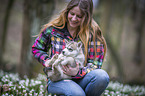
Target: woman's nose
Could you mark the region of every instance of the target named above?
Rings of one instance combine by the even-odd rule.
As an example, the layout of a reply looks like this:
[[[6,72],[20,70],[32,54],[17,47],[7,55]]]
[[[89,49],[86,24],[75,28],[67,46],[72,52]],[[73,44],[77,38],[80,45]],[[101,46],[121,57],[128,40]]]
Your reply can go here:
[[[77,19],[75,14],[72,18],[72,21],[76,21]]]

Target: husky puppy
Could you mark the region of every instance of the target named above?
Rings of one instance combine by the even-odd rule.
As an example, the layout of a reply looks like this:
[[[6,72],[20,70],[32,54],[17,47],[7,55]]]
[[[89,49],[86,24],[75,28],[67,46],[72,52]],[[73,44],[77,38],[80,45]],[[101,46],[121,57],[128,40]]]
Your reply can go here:
[[[69,41],[65,40],[66,45],[65,49],[62,50],[61,54],[57,55],[59,54],[55,54],[50,60],[46,61],[48,64],[52,66],[52,71],[51,68],[48,68],[46,67],[43,69],[45,73],[51,81],[58,81],[64,79],[71,79],[71,76],[69,76],[63,73],[62,69],[62,65],[67,65],[67,64],[71,66],[72,67],[76,67],[76,62],[79,63],[79,67],[82,68],[85,60],[85,56],[84,55],[81,46],[82,48],[82,44],[83,43],[79,42],[78,43],[73,41],[67,42]]]

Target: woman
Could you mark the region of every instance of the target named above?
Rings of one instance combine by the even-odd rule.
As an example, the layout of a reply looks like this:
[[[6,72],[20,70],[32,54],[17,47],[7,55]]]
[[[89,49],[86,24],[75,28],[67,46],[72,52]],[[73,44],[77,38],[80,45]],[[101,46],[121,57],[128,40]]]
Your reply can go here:
[[[109,82],[109,77],[107,73],[103,70],[101,68],[106,52],[106,43],[101,31],[99,27],[92,17],[93,11],[93,4],[92,0],[71,0],[64,11],[61,12],[60,16],[44,26],[35,42],[32,47],[32,52],[35,58],[46,67],[50,67],[47,62],[54,54],[60,54],[61,52],[65,47],[65,38],[69,41],[73,41],[77,42],[81,40],[83,44],[82,50],[83,49],[85,55],[85,59],[84,68],[79,69],[78,62],[76,67],[74,68],[73,68],[69,66],[63,66],[63,69],[62,69],[64,73],[71,76],[73,78],[70,80],[63,80],[56,82],[51,82],[51,80],[48,84],[48,93],[60,95],[73,96],[100,96],[106,88]]]

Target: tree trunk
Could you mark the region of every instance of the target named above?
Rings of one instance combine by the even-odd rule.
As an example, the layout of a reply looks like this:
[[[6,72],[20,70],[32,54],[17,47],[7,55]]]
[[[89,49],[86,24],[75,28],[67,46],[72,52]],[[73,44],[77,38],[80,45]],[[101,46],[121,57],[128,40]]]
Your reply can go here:
[[[116,63],[112,66],[115,66],[117,67],[117,77],[116,77],[119,81],[123,81],[124,76],[124,72],[121,70],[123,70],[122,63],[119,53],[119,52],[116,46],[118,46],[118,42],[116,45],[113,41],[111,36],[114,36],[111,34],[113,34],[111,26],[114,21],[114,18],[116,14],[116,12],[115,14],[116,10],[114,10],[116,6],[116,4],[118,4],[121,2],[116,2],[115,0],[111,0],[107,1],[106,0],[102,1],[103,2],[99,1],[103,4],[104,7],[103,11],[101,15],[102,15],[101,20],[101,25],[102,31],[106,40],[108,46],[108,50],[110,53],[110,57],[107,57],[108,60],[109,58],[108,62],[110,62],[110,60],[112,60]],[[108,71],[113,69],[112,68],[112,67],[111,68],[110,66]]]
[[[31,50],[32,42],[34,42],[34,39],[36,39],[31,37],[39,33],[41,25],[41,24],[45,22],[45,24],[47,20],[48,23],[49,18],[48,19],[43,22],[42,22],[43,20],[41,19],[48,17],[49,14],[49,16],[50,17],[53,10],[52,9],[55,4],[54,4],[53,0],[35,0],[31,1],[29,0],[25,0],[24,3],[24,17],[23,26],[22,39],[21,56],[20,65],[19,63],[18,70],[19,72],[21,77],[24,77],[22,76],[26,75],[31,77],[34,72],[33,68],[34,66],[32,56]]]
[[[145,23],[145,4],[144,0],[132,0],[134,1],[128,0],[117,1],[113,0],[106,1],[101,0],[100,2],[101,2],[99,6],[105,6],[102,8],[104,8],[102,13],[101,16],[101,23],[103,31],[103,34],[105,31],[105,37],[107,42],[110,55],[109,60],[114,64],[108,64],[112,71],[113,69],[114,65],[118,67],[114,73],[116,72],[119,73],[115,76],[120,77],[123,79],[124,83],[140,84],[144,84],[145,82],[145,77],[144,73],[145,73],[144,69],[145,65],[144,60],[145,56],[143,52],[145,52],[144,49],[143,51],[145,45],[143,42],[145,34],[145,27],[144,29]],[[133,17],[135,18],[131,18],[131,15],[135,16]],[[135,11],[133,14],[132,11],[135,10]],[[133,6],[136,6],[134,9]],[[119,37],[119,39],[117,38],[115,37]],[[111,76],[109,77],[112,77],[112,73]]]
[[[9,18],[13,4],[14,4],[14,0],[9,0],[7,6],[4,17],[3,24],[3,28],[1,29],[4,29],[0,31],[0,40],[1,38],[0,43],[0,65],[2,69],[3,65],[2,66],[3,62],[4,64],[3,57],[5,50],[6,38],[7,40],[6,35],[7,37],[7,31],[9,20]],[[2,2],[3,2],[3,1],[2,0]]]

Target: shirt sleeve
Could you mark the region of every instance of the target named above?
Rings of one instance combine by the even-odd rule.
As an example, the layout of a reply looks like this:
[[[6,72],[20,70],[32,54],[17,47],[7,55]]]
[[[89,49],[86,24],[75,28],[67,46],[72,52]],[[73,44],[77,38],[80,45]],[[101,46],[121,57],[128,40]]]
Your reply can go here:
[[[50,33],[51,33],[51,29],[50,28],[46,28],[35,40],[34,44],[32,46],[32,53],[35,58],[44,66],[46,65],[44,65],[46,60],[50,59],[49,54],[47,53],[50,48],[51,44]]]
[[[72,77],[74,79],[78,79],[83,77],[88,73],[93,70],[97,69],[101,69],[104,57],[104,50],[103,43],[102,45],[99,41],[96,47],[97,51],[96,49],[97,55],[95,60],[91,59],[88,59],[87,64],[86,65],[88,66],[83,67],[85,68],[80,69],[77,75]]]

